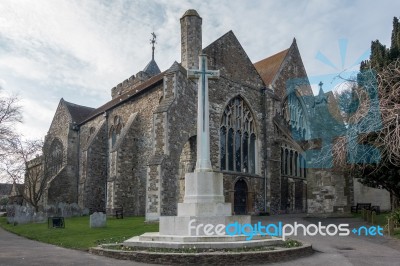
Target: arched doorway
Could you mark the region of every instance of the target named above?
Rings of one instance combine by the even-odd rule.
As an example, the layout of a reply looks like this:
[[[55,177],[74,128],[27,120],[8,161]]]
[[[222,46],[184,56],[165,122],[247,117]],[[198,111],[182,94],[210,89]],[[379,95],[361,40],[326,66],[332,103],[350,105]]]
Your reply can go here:
[[[240,179],[235,183],[234,192],[234,211],[235,215],[240,215],[247,214],[247,202],[248,190],[246,182],[242,179]]]

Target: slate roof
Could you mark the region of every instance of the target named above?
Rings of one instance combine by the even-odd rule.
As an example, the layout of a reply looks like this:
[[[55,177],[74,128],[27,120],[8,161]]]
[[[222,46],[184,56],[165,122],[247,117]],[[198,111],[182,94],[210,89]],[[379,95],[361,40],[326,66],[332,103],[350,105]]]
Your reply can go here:
[[[95,110],[94,108],[83,106],[68,102],[63,99],[62,100],[64,101],[65,105],[68,109],[71,115],[72,119],[72,121],[78,124],[79,123],[91,113]]]
[[[287,49],[282,51],[276,54],[255,63],[254,65],[266,85],[270,85],[279,70],[281,65],[285,58],[290,48]]]
[[[147,65],[144,69],[143,71],[150,75],[151,76],[157,75],[157,74],[161,73],[161,72],[157,64],[153,58]]]
[[[117,97],[96,109],[92,109],[93,111],[88,114],[85,118],[81,120],[79,124],[83,124],[88,121],[94,118],[108,110],[114,107],[123,103],[131,98],[136,95],[146,90],[154,87],[162,83],[164,74],[166,72],[162,72],[147,80],[138,86]]]

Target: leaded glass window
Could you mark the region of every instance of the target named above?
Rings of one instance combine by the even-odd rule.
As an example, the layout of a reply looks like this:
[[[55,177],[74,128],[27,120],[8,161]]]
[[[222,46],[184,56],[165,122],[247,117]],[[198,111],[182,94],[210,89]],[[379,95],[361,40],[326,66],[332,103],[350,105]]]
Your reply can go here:
[[[255,173],[256,165],[255,161],[256,157],[256,136],[254,119],[252,113],[247,105],[239,95],[230,101],[225,109],[221,120],[220,135],[220,165],[222,170],[241,172]]]

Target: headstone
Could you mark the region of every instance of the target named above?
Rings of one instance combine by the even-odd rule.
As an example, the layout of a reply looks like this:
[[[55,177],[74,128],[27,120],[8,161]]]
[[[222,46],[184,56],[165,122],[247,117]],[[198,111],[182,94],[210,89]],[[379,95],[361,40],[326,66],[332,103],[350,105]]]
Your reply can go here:
[[[91,215],[90,216],[90,228],[106,227],[106,214],[101,212],[96,212]]]

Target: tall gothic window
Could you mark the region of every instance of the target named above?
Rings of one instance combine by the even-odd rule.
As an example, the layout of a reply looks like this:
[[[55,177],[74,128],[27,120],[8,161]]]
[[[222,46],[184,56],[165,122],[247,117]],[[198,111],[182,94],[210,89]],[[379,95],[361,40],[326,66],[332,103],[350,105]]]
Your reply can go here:
[[[286,99],[283,104],[282,114],[288,126],[291,131],[292,136],[297,140],[304,139],[306,138],[307,130],[307,124],[305,112],[303,107],[298,97],[295,92],[291,92]]]
[[[230,101],[224,111],[222,118],[220,130],[220,165],[222,170],[241,172],[255,173],[256,163],[255,165],[256,155],[256,137],[254,119],[250,109],[240,96],[237,96]]]
[[[53,176],[57,174],[61,169],[63,165],[63,146],[60,140],[58,139],[54,139],[50,147],[49,153],[47,159],[47,163],[48,167],[47,168],[47,172],[49,176]]]

